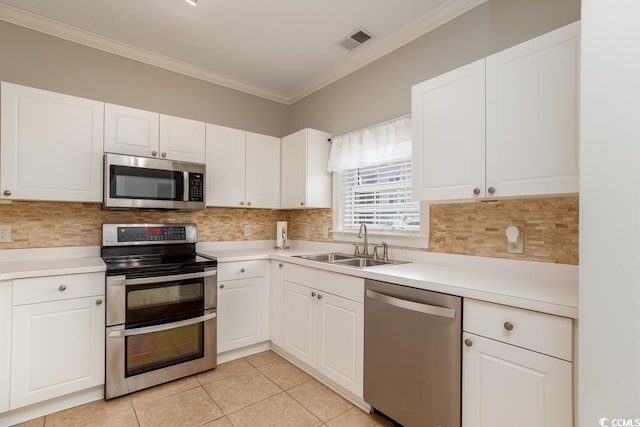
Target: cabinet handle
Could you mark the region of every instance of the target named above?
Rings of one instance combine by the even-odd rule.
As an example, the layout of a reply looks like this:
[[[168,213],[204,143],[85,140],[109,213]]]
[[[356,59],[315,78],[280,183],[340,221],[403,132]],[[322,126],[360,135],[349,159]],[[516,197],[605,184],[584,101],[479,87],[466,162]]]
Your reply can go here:
[[[6,196],[9,196],[13,193],[9,190],[6,190],[2,193]]]
[[[470,339],[466,339],[465,338],[464,343],[467,347],[471,347],[473,344],[473,343]]]
[[[224,289],[224,284],[220,284],[219,287],[220,289]]]
[[[320,294],[318,294],[317,298],[320,299],[322,299],[322,295]]]
[[[66,290],[67,288],[67,286],[63,284],[59,286],[58,288],[59,292],[60,290],[61,292]]]
[[[247,206],[251,206],[251,202],[247,202]]]
[[[504,326],[504,329],[508,331],[512,331],[514,328],[514,327],[513,323],[509,322],[505,322],[503,326]]]
[[[489,186],[488,191],[490,194],[494,194],[495,193],[495,189],[494,187],[490,187]]]
[[[240,272],[243,273],[247,270],[243,267],[243,268],[240,269]]]
[[[316,293],[315,292],[311,292],[311,296],[314,297],[316,297]]]
[[[279,265],[280,269],[281,268],[285,265],[281,263]]]
[[[102,304],[103,302],[103,300],[101,299],[97,299],[96,301],[96,305],[98,305],[98,306]]]
[[[303,206],[306,204],[304,202],[300,202],[300,205]]]
[[[157,156],[158,152],[157,154],[157,151],[152,151],[152,156]]]
[[[481,191],[480,188],[474,188],[473,190],[473,194],[477,195],[480,194]]]
[[[164,152],[161,154],[163,158],[166,158],[167,155],[166,152]]]

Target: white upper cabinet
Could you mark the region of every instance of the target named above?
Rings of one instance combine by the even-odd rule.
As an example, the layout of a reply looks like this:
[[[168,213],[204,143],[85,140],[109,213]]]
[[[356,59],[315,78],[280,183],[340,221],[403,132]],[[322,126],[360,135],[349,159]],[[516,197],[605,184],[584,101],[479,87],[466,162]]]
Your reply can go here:
[[[328,208],[332,207],[331,192],[331,174],[327,172],[328,160],[330,146],[328,133],[312,129],[304,129],[282,138],[281,177],[281,207],[285,209],[306,208]]]
[[[1,82],[0,197],[4,199],[29,200],[102,202],[102,153],[104,104],[97,101]]]
[[[579,23],[574,23],[486,58],[487,121],[486,187],[495,187],[495,196],[539,195],[578,192],[578,123]]]
[[[280,139],[273,137],[216,125],[207,124],[206,136],[207,194],[207,206],[249,207],[256,208],[279,208],[280,167]]]
[[[484,165],[485,147],[485,60],[482,59],[414,86],[412,90],[413,143],[412,147],[413,179],[412,193],[415,200],[434,200],[463,199],[473,197],[483,197],[485,193],[485,169]]]
[[[199,163],[205,163],[205,123],[188,119],[160,114],[160,130],[159,151],[160,157],[179,161]]]
[[[579,23],[574,23],[414,86],[412,91],[413,137],[413,193],[416,200],[444,201],[488,197],[510,197],[578,193],[578,82],[579,60]]]
[[[205,123],[117,105],[105,104],[105,116],[104,151],[114,153],[198,163],[205,163]]]

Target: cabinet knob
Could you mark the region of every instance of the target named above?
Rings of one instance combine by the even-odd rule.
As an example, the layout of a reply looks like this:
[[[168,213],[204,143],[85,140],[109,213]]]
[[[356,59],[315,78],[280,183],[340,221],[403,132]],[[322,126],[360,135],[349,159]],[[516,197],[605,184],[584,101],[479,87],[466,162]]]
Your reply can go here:
[[[247,206],[251,206],[251,202],[247,202]]]
[[[477,195],[480,194],[481,191],[479,187],[478,189],[477,187],[473,189],[473,194]]]
[[[9,190],[6,190],[2,193],[6,196],[9,196],[13,193]]]
[[[514,327],[513,323],[509,322],[505,322],[503,326],[504,326],[504,329],[508,331],[512,331],[514,328]]]
[[[303,206],[306,204],[304,202],[300,202],[300,205]]]
[[[95,303],[99,306],[100,305],[104,302],[103,301],[102,299],[97,299]]]
[[[247,270],[243,267],[243,268],[240,269],[240,272],[243,273]]]
[[[164,152],[160,155],[164,158],[166,158],[167,155],[166,152]]]
[[[240,201],[239,205],[240,204],[242,207],[244,205],[244,201]]]
[[[490,187],[489,186],[488,191],[490,194],[494,194],[495,193],[495,189],[494,187]]]
[[[157,156],[158,152],[157,154],[157,151],[152,151],[152,156]]]
[[[219,287],[220,289],[224,289],[224,284],[220,284]]]
[[[473,343],[470,339],[465,339],[464,342],[465,346],[470,347],[474,344]]]
[[[318,294],[317,298],[320,299],[322,299],[322,295],[320,294]]]
[[[60,290],[61,292],[66,290],[67,288],[67,286],[63,284],[59,286],[58,288],[59,292]]]
[[[314,297],[316,297],[316,293],[315,292],[311,292],[311,296]]]
[[[284,265],[285,264],[279,263],[279,267],[282,268]]]

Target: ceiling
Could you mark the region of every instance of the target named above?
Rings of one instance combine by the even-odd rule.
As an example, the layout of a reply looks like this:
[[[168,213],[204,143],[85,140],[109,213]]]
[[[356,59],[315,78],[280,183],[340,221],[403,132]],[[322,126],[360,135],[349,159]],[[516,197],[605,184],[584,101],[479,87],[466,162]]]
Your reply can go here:
[[[414,39],[484,1],[480,0],[200,0],[195,7],[182,0],[110,0],[106,1],[68,0],[0,0],[0,19],[21,25],[175,71],[287,104],[294,102]],[[375,37],[350,52],[337,43],[361,28]]]

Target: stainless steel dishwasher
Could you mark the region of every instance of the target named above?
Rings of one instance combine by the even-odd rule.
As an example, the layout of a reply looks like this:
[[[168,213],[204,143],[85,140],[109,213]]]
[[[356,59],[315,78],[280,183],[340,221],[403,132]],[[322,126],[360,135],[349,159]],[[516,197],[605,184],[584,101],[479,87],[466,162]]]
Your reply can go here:
[[[461,427],[461,341],[462,298],[454,296],[371,280],[365,280],[366,294],[364,312],[365,333],[364,342],[364,400],[377,410],[400,424],[411,427]]]

